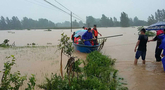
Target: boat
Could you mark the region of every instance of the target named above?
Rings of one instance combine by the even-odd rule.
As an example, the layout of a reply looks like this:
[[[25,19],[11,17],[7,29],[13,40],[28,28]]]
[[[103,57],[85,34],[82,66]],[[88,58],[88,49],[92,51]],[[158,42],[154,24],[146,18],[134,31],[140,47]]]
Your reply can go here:
[[[94,51],[99,51],[103,48],[104,44],[104,43],[108,37],[109,38],[114,37],[123,36],[123,34],[119,34],[121,35],[117,35],[102,37],[96,39],[102,39],[102,42],[97,45],[89,46],[90,45],[79,44],[73,43],[75,50],[76,50],[83,53],[90,53]],[[85,30],[78,30],[77,32],[76,30],[74,37],[81,36],[87,31]],[[88,39],[90,40],[86,40],[89,41],[93,39]]]
[[[91,46],[81,44],[77,44],[73,43],[76,50],[83,53],[90,53],[94,51],[98,50],[98,49],[100,45],[101,44],[97,45]]]

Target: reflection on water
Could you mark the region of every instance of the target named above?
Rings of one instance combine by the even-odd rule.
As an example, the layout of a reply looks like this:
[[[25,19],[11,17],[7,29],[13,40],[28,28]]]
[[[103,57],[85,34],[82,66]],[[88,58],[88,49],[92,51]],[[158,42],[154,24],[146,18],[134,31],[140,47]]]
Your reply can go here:
[[[114,35],[119,34],[123,34],[123,36],[121,37],[117,37],[108,39],[102,51],[105,54],[113,58],[117,58],[117,62],[115,66],[119,71],[119,75],[125,78],[125,81],[129,84],[127,85],[130,90],[164,90],[165,88],[165,74],[162,67],[162,64],[160,63],[155,62],[154,53],[155,47],[156,42],[154,42],[148,43],[147,49],[146,65],[142,65],[141,63],[141,59],[140,58],[137,66],[133,66],[134,55],[135,53],[133,52],[138,36],[137,32],[138,33],[136,28],[98,28],[99,32],[104,36]],[[28,48],[6,49],[0,48],[0,70],[4,69],[3,68],[3,63],[6,61],[5,57],[11,55],[15,55],[17,64],[12,68],[12,72],[19,70],[24,74],[36,74],[37,79],[37,83],[41,83],[44,79],[44,76],[50,76],[52,72],[55,73],[59,73],[59,60],[60,62],[59,55],[60,51],[57,51],[56,47],[41,47],[39,48]],[[16,44],[16,46],[24,46],[28,44],[26,43],[35,43],[41,46],[49,45],[49,46],[53,45],[53,46],[58,44],[58,39],[60,39],[60,33],[65,32],[68,36],[72,36],[70,30],[55,30],[51,31],[37,30],[23,30],[25,31],[17,30],[13,30],[10,32],[16,32],[14,33],[8,33],[8,31],[0,31],[0,42],[3,42],[4,39],[9,39],[11,45],[14,41]],[[74,55],[79,57],[84,60],[87,54],[82,53],[78,52],[75,52]],[[67,57],[64,57],[63,61],[63,65],[66,65],[67,59]],[[1,78],[1,73],[0,76]]]

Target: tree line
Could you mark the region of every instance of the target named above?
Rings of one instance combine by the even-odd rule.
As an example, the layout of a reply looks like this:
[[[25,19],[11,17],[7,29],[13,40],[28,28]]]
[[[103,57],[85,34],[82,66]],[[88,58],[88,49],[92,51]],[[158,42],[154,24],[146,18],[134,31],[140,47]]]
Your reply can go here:
[[[97,19],[91,16],[87,16],[86,19],[87,19],[86,22],[87,26],[91,27],[92,25],[97,24],[97,26],[102,27],[122,27],[137,26],[146,26],[147,24],[147,22],[143,20],[139,20],[138,17],[134,17],[134,19],[128,17],[128,16],[129,15],[124,12],[121,13],[120,21],[118,21],[116,17],[108,17],[103,14],[101,18],[99,19]]]
[[[5,17],[1,16],[0,21],[0,30],[4,30],[15,29],[35,29],[50,28],[54,28],[55,27],[55,23],[46,19],[41,18],[37,20],[34,20],[30,18],[24,17],[21,21],[17,18],[19,17],[13,16],[10,20],[8,17],[4,18]]]
[[[165,11],[164,9],[160,10],[159,9],[155,12],[155,16],[153,15],[149,16],[147,21],[138,19],[138,17],[136,16],[132,19],[133,18],[129,18],[128,14],[124,12],[122,12],[120,17],[120,21],[118,21],[116,17],[108,17],[103,14],[102,13],[102,17],[100,18],[95,18],[91,16],[87,16],[86,19],[86,25],[90,27],[91,27],[95,24],[100,27],[122,27],[137,26],[145,26],[153,24],[159,21],[165,21]]]
[[[72,23],[73,27],[80,27],[84,26],[91,27],[95,24],[99,27],[121,27],[138,26],[145,26],[153,24],[159,21],[165,21],[165,11],[164,9],[160,10],[158,9],[155,13],[155,15],[153,15],[149,16],[147,21],[138,19],[138,17],[136,16],[133,18],[129,18],[128,14],[124,12],[121,13],[120,20],[116,20],[118,19],[115,17],[111,17],[105,16],[103,13],[101,18],[95,18],[92,16],[87,16],[86,19],[86,23],[84,23],[81,21],[74,20]],[[46,19],[41,18],[37,20],[34,20],[30,18],[25,17],[21,20],[20,20],[15,16],[13,16],[10,20],[8,17],[4,18],[5,17],[1,16],[0,21],[0,30],[15,29],[40,29],[47,28],[64,27],[69,27],[71,26],[71,22],[70,21],[66,21],[61,23],[55,23]]]
[[[66,21],[61,23],[56,23],[56,27],[70,27],[71,26],[71,22],[70,21]],[[77,22],[79,21],[75,20],[72,22],[72,26],[75,27],[80,27],[84,26],[84,23],[81,21]]]

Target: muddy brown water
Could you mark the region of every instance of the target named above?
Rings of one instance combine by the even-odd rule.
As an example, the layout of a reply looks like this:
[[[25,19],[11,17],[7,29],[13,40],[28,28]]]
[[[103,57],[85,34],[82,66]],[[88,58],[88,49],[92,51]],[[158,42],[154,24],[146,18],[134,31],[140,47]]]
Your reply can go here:
[[[121,37],[109,38],[105,44],[104,48],[103,48],[102,52],[112,58],[116,58],[117,59],[116,63],[115,68],[119,70],[119,76],[123,77],[125,79],[124,81],[129,85],[125,85],[130,89],[128,90],[165,90],[165,73],[163,70],[162,63],[155,62],[154,54],[155,50],[156,42],[151,42],[147,44],[147,48],[146,65],[142,65],[142,61],[140,58],[137,66],[134,66],[133,63],[135,55],[134,50],[135,45],[137,41],[138,35],[137,28],[123,28],[117,27],[119,28],[98,28],[99,32],[104,36],[114,35],[119,34],[123,34],[123,36]],[[44,76],[49,76],[52,74],[50,73],[55,73],[59,74],[60,53],[61,52],[57,51],[56,45],[58,44],[58,40],[60,39],[60,34],[63,32],[70,36],[71,36],[71,34],[70,30],[61,29],[61,30],[57,29],[59,30],[46,31],[42,30],[18,30],[4,31],[0,31],[0,42],[3,42],[4,39],[9,39],[11,45],[14,41],[17,47],[18,46],[25,46],[29,43],[35,43],[39,46],[49,46],[49,47],[27,48],[26,47],[20,48],[10,48],[8,49],[0,48],[0,70],[4,69],[3,68],[3,63],[7,61],[8,60],[4,57],[11,55],[15,55],[16,59],[16,65],[12,68],[12,72],[19,70],[23,76],[24,75],[30,76],[31,74],[35,74],[37,79],[37,84],[41,83],[45,80]],[[74,55],[77,56],[82,59],[86,59],[85,58],[87,54],[82,53],[74,51]],[[63,56],[63,69],[65,66],[67,61],[67,57]],[[27,86],[25,85],[20,89],[23,90]],[[79,29],[77,29],[72,30],[75,31]],[[36,90],[40,89],[36,87]],[[2,74],[0,74],[1,78]]]

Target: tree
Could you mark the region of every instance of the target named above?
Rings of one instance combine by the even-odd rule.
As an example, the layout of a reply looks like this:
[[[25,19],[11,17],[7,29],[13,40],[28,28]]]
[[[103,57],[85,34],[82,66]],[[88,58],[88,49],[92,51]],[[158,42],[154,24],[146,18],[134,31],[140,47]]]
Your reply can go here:
[[[106,27],[110,26],[110,21],[108,17],[107,17],[103,14],[102,13],[101,21],[101,25],[102,27]]]
[[[2,16],[1,15],[0,24],[0,29],[3,30],[7,29],[7,25],[4,17]]]
[[[118,19],[115,17],[113,17],[114,26],[117,27],[121,26],[120,25],[120,22],[116,20]]]
[[[81,21],[79,21],[79,27],[83,27],[84,25],[85,24]]]
[[[153,15],[152,15],[148,17],[148,25],[149,25],[153,24],[157,22],[154,17]]]
[[[22,27],[21,23],[17,17],[15,16],[13,16],[11,22],[11,29],[22,29]]]
[[[91,16],[87,16],[86,19],[86,23],[88,27],[92,27],[95,23],[96,25],[96,21],[95,18],[94,18]]]
[[[79,27],[79,23],[75,20],[73,22],[73,27]]]
[[[122,27],[129,27],[129,20],[128,16],[124,11],[122,14],[121,12],[121,17],[120,18],[121,22],[120,23]]]
[[[158,9],[156,13],[155,11],[155,19],[157,22],[161,21],[165,21],[165,10],[164,9],[160,10]]]
[[[11,21],[7,16],[6,19],[7,29],[11,29]]]
[[[110,18],[109,21],[109,26],[112,27],[114,26],[114,23],[112,18]]]

